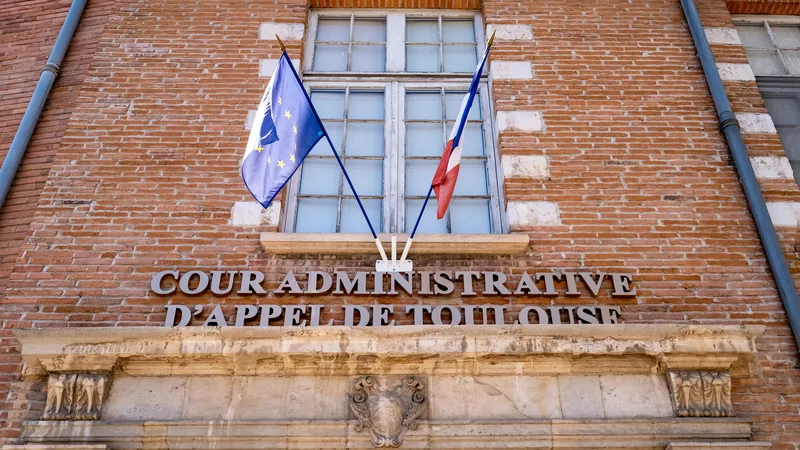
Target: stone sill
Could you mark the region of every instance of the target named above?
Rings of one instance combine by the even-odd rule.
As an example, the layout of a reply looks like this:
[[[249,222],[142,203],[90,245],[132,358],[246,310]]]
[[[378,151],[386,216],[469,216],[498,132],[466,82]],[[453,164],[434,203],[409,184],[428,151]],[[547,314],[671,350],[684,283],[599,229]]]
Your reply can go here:
[[[378,260],[378,253],[374,240],[370,234],[327,233],[297,233],[265,232],[261,234],[261,246],[267,253],[278,254],[374,254]],[[516,255],[525,253],[529,245],[529,238],[528,234],[514,233],[512,234],[420,234],[415,237],[409,256],[424,254],[469,254]],[[391,257],[391,234],[378,234],[388,256]],[[408,238],[407,234],[398,235],[397,256],[399,257]]]
[[[26,375],[36,375],[56,371],[109,371],[118,368],[131,375],[215,374],[219,375],[316,374],[323,365],[327,374],[348,373],[351,364],[358,364],[366,374],[388,364],[413,365],[422,373],[513,373],[540,374],[597,373],[651,373],[666,369],[719,370],[746,370],[756,350],[754,340],[764,332],[764,326],[715,326],[621,324],[617,325],[572,325],[412,326],[369,328],[356,328],[336,326],[312,328],[253,327],[225,328],[192,327],[180,328],[145,327],[67,328],[14,330],[21,343]]]

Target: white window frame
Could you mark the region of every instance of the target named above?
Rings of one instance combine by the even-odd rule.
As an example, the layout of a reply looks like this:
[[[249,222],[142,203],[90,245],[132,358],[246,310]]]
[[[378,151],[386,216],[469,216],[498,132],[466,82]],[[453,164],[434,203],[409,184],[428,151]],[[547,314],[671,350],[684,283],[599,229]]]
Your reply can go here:
[[[468,89],[472,73],[431,73],[405,72],[405,22],[407,18],[467,19],[473,20],[475,29],[477,58],[481,57],[485,48],[485,40],[481,15],[478,11],[448,10],[403,10],[319,9],[310,12],[303,64],[303,78],[307,89],[343,89],[347,87],[359,90],[384,90],[385,124],[384,130],[385,148],[383,173],[384,199],[382,208],[381,227],[383,233],[405,233],[405,215],[409,213],[416,217],[420,211],[405,211],[405,123],[405,90],[464,91]],[[387,26],[386,59],[386,71],[381,73],[333,72],[313,72],[315,38],[320,17],[336,17],[385,18]],[[483,123],[491,229],[492,234],[508,233],[508,225],[502,210],[503,201],[502,174],[495,138],[497,134],[493,118],[488,77],[484,74],[477,99],[480,105]],[[302,178],[302,165],[298,174],[291,179],[287,191],[284,219],[282,229],[287,232],[294,232],[300,182]]]

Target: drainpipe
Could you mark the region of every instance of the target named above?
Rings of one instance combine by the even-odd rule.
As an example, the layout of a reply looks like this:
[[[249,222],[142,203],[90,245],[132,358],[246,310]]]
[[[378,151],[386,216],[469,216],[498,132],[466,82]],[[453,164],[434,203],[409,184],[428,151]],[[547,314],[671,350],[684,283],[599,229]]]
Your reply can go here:
[[[727,141],[742,186],[781,298],[795,340],[800,350],[800,301],[777,235],[769,214],[758,182],[741,135],[739,126],[732,109],[715,64],[700,18],[693,0],[680,0],[716,109],[720,122],[720,127]]]
[[[37,124],[51,89],[54,84],[67,49],[77,27],[87,0],[73,0],[70,8],[42,73],[0,170],[0,209],[2,208],[23,157]]]

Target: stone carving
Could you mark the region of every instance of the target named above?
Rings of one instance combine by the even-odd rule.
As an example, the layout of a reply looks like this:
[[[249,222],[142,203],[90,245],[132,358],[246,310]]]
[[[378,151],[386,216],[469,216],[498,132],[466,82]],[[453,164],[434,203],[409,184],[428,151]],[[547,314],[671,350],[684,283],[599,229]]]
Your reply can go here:
[[[47,390],[47,397],[44,411],[42,415],[42,420],[98,420],[100,416],[100,411],[108,389],[108,384],[110,379],[108,374],[53,373],[49,375]]]
[[[730,373],[718,371],[669,371],[671,390],[675,407],[679,416],[684,417],[726,417],[733,416],[734,412],[730,396],[731,384]]]
[[[381,389],[377,380],[372,375],[358,378],[354,384],[354,391],[350,397],[350,408],[359,421],[356,431],[368,429],[375,447],[399,447],[403,441],[404,435],[408,429],[415,430],[417,426],[416,419],[422,411],[426,401],[423,384],[415,376],[408,376],[395,386]]]

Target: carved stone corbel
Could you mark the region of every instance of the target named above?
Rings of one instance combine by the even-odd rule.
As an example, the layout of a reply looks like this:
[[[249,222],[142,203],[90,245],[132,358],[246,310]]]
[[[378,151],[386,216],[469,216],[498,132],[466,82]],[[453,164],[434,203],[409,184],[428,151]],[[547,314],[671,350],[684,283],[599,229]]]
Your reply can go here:
[[[41,420],[99,420],[102,406],[110,385],[110,375],[104,374],[50,373],[48,381],[45,407]]]
[[[354,390],[350,397],[350,408],[359,421],[356,431],[369,429],[374,447],[398,447],[402,444],[404,435],[408,429],[415,430],[417,426],[416,419],[423,410],[426,402],[426,397],[423,391],[425,386],[415,376],[408,376],[390,388],[381,388],[375,377],[371,376],[366,376],[357,379],[354,384]]]
[[[682,417],[729,417],[735,415],[730,397],[731,385],[731,378],[729,373],[724,371],[673,370],[668,372],[673,403],[678,415]]]

